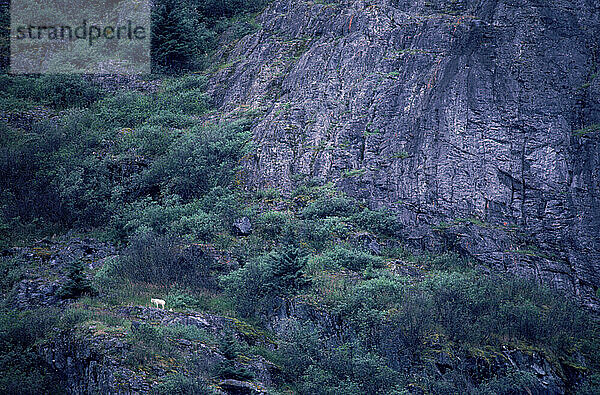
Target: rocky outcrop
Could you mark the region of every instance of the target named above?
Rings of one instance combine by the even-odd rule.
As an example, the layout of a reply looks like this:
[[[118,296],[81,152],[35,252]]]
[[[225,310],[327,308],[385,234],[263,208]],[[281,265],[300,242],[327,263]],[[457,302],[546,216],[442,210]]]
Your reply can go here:
[[[600,84],[598,73],[600,50],[600,4],[590,0],[486,0],[430,1],[412,0],[369,2],[358,0],[319,2],[296,0],[275,0],[258,19],[263,28],[219,52],[224,65],[212,76],[211,95],[224,113],[251,110],[262,114],[253,130],[257,148],[245,163],[251,185],[293,187],[299,180],[316,177],[334,181],[343,190],[377,205],[395,208],[406,225],[406,238],[427,244],[450,241],[487,265],[534,276],[578,296],[587,306],[598,307],[596,292],[600,284]],[[475,219],[469,226],[443,226],[459,219]],[[447,234],[431,231],[441,223]]]
[[[80,335],[73,331],[68,331],[58,334],[51,342],[40,347],[39,353],[49,366],[61,375],[66,388],[70,394],[130,394],[149,393],[152,382],[146,379],[144,371],[136,371],[126,367],[124,361],[131,346],[118,337],[96,334],[92,334],[95,327],[91,326],[89,335]]]
[[[38,347],[39,354],[52,370],[59,374],[69,394],[144,394],[152,392],[168,374],[177,373],[193,376],[195,364],[201,363],[202,374],[207,375],[226,359],[217,347],[200,340],[165,337],[154,341],[168,342],[171,351],[167,354],[155,356],[141,364],[136,363],[136,340],[131,334],[141,330],[142,324],[157,328],[175,326],[191,326],[201,329],[218,340],[230,332],[239,339],[248,339],[248,326],[234,319],[198,312],[174,312],[140,306],[127,306],[110,310],[99,310],[97,314],[106,314],[132,322],[130,327],[122,326],[108,327],[100,321],[91,320],[66,330],[58,331]],[[233,367],[246,369],[252,373],[255,379],[249,382],[231,379],[215,379],[211,386],[216,394],[253,394],[266,393],[266,388],[274,383],[273,377],[279,369],[261,356],[245,356],[239,360],[230,361]],[[174,362],[173,355],[178,355],[186,360],[184,365]]]
[[[252,225],[249,218],[247,217],[243,217],[233,222],[233,230],[236,235],[241,236],[247,236],[251,234],[252,232]]]
[[[23,270],[21,277],[7,296],[11,305],[21,310],[25,310],[62,304],[67,302],[58,297],[57,293],[65,283],[68,270],[68,265],[75,261],[81,261],[90,269],[96,269],[102,266],[106,259],[114,256],[116,252],[115,248],[111,245],[87,238],[73,237],[69,235],[61,238],[40,240],[31,247],[20,247],[4,251],[2,259],[11,259],[21,263]]]

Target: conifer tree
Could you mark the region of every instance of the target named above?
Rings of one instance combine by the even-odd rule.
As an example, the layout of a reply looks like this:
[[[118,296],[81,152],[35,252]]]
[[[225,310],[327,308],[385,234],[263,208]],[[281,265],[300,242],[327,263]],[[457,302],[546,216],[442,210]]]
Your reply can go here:
[[[58,296],[64,299],[72,299],[77,298],[85,294],[90,294],[94,293],[93,287],[87,278],[84,271],[85,267],[83,262],[79,260],[75,260],[69,264],[68,268],[67,281],[58,292]]]

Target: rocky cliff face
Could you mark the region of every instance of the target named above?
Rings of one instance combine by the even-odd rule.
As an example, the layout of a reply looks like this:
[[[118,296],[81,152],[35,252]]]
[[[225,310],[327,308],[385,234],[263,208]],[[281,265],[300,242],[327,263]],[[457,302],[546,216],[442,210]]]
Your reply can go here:
[[[173,372],[187,372],[197,368],[197,364],[201,364],[201,371],[205,374],[226,359],[215,346],[202,341],[173,337],[161,339],[171,344],[171,351],[166,357],[149,360],[144,365],[132,364],[131,360],[136,357],[136,344],[128,333],[138,333],[143,325],[158,327],[170,327],[174,326],[197,328],[221,337],[225,331],[232,331],[236,337],[247,339],[255,334],[250,334],[241,322],[233,319],[197,312],[179,313],[138,306],[130,306],[110,311],[115,317],[133,320],[130,329],[119,327],[107,327],[99,322],[92,321],[68,330],[58,331],[47,341],[39,344],[38,353],[51,369],[59,373],[69,394],[142,394],[153,393],[160,381]],[[254,374],[255,382],[227,379],[223,379],[213,385],[213,393],[222,394],[259,394],[266,393],[265,386],[273,384],[272,377],[277,371],[277,367],[260,356],[245,356],[243,362],[234,362],[235,366],[246,368]],[[173,357],[177,352],[184,354],[188,363],[184,366],[180,366]]]
[[[224,66],[213,75],[212,96],[224,112],[257,109],[261,115],[254,131],[257,150],[247,161],[248,176],[254,185],[293,187],[300,179],[317,177],[333,181],[346,192],[365,198],[375,206],[396,208],[406,225],[406,236],[426,246],[448,246],[465,251],[490,266],[533,276],[579,296],[589,306],[598,306],[595,295],[600,283],[600,58],[600,4],[593,0],[442,0],[322,1],[276,0],[258,18],[263,28],[220,51]]]

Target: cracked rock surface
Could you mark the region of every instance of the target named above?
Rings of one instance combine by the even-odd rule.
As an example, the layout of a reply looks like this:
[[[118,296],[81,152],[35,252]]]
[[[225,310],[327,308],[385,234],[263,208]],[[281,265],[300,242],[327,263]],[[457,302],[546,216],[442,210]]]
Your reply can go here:
[[[599,307],[595,295],[600,283],[600,77],[600,3],[593,0],[431,0],[342,1],[325,4],[295,0],[276,0],[258,18],[262,28],[219,52],[223,65],[212,77],[211,96],[224,113],[253,110],[261,114],[253,130],[257,149],[246,161],[247,177],[253,185],[292,188],[299,180],[316,177],[333,181],[346,192],[366,199],[371,205],[395,208],[406,225],[406,237],[429,245],[445,239],[490,266],[538,278],[579,297],[588,307]]]

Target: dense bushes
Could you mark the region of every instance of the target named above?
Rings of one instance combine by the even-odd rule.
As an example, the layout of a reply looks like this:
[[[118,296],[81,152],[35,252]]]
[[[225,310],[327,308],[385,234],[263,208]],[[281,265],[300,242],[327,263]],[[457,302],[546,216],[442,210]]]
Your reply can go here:
[[[236,307],[241,315],[246,317],[255,316],[269,315],[279,307],[283,298],[294,294],[305,287],[308,283],[303,271],[306,259],[298,250],[292,247],[286,247],[262,256],[248,263],[244,267],[233,272],[222,278],[222,283],[226,291],[236,302]]]
[[[509,339],[548,347],[557,351],[566,352],[572,344],[574,338],[590,330],[588,319],[584,313],[564,297],[529,280],[511,276],[500,277],[492,277],[470,273],[462,274],[455,273],[434,276],[422,285],[431,297],[438,321],[443,327],[449,337],[464,342],[479,344],[486,343],[500,344]]]
[[[355,202],[348,198],[341,196],[325,196],[317,198],[317,200],[309,204],[302,212],[302,216],[307,219],[323,218],[331,216],[348,216],[355,213],[358,209]]]
[[[399,277],[385,276],[357,283],[353,289],[338,295],[331,312],[348,325],[342,335],[324,330],[321,322],[289,320],[282,322],[278,332],[282,337],[280,350],[285,374],[296,383],[300,393],[382,393],[393,393],[395,388],[405,387],[413,379],[405,373],[413,366],[427,363],[432,339],[441,343],[439,347],[451,347],[461,361],[472,357],[471,350],[486,346],[499,347],[508,345],[518,348],[526,344],[534,347],[549,355],[558,355],[568,359],[576,349],[591,357],[590,362],[596,365],[599,341],[596,326],[565,298],[544,288],[518,278],[491,278],[477,272],[457,274],[439,272],[422,282],[413,282]],[[525,388],[544,390],[531,373],[499,369],[498,372],[469,376],[465,372],[468,368],[464,366],[459,370],[454,370],[441,378],[424,372],[419,376],[420,384],[433,393],[471,393],[475,394],[516,393]],[[583,393],[595,385],[591,381],[581,387]],[[589,346],[581,343],[578,339],[589,339]]]
[[[396,349],[411,352],[410,358],[414,360],[424,345],[426,337],[436,332],[462,345],[484,345],[529,344],[564,355],[570,354],[576,346],[583,351],[586,346],[574,340],[582,335],[598,348],[599,340],[594,326],[586,315],[563,296],[526,280],[510,276],[503,278],[492,278],[478,272],[456,273],[443,273],[439,272],[420,283],[406,283],[401,278],[383,277],[363,282],[338,303],[339,312],[358,330],[366,344],[376,347],[392,366],[398,366],[401,356]]]
[[[292,218],[291,213],[282,212],[278,211],[269,211],[259,216],[257,220],[257,226],[263,233],[266,237],[273,238],[277,238],[283,235],[285,231],[290,230]]]
[[[226,186],[230,185],[238,168],[238,162],[244,152],[244,148],[249,139],[247,131],[247,125],[243,123],[237,123],[215,128],[197,128],[193,129],[175,141],[164,156],[155,161],[142,176],[145,184],[160,186],[166,193],[180,196],[185,200],[201,197],[217,186]]]
[[[169,205],[179,206],[178,211],[186,211],[181,226],[196,237],[206,238],[222,224],[197,204],[193,207],[187,204],[208,194],[214,189],[232,187],[239,164],[249,140],[249,122],[243,119],[227,124],[199,127],[196,116],[208,108],[204,92],[206,79],[198,76],[165,80],[158,91],[151,93],[131,92],[112,94],[90,104],[88,108],[66,112],[57,118],[33,121],[29,133],[16,132],[3,123],[6,133],[1,133],[2,145],[0,149],[1,228],[34,221],[68,227],[106,226],[110,221],[115,239],[122,240],[135,228],[125,229],[127,222],[140,215],[131,210],[170,210]],[[88,84],[79,76],[79,82],[71,85],[80,92],[75,97],[87,97]],[[8,83],[6,95],[19,99],[21,85]],[[28,84],[42,87],[42,77],[23,79]],[[196,218],[205,225],[193,227]],[[232,195],[229,190],[219,195]],[[206,206],[215,204],[206,201]]]
[[[333,271],[339,270],[343,268],[349,269],[355,271],[361,271],[370,267],[373,268],[378,268],[383,267],[383,260],[382,258],[360,250],[347,248],[342,245],[336,245],[335,247],[329,250],[325,251],[322,255],[312,258],[310,264],[311,271],[320,271],[324,270]]]
[[[266,2],[262,0],[245,1],[241,0],[202,0],[198,1],[190,0],[179,1],[173,0],[160,0],[153,3],[152,16],[152,46],[153,72],[177,73],[186,70],[198,70],[207,66],[207,55],[217,46],[217,35],[223,28],[223,21],[241,14],[257,12]]]
[[[38,354],[35,347],[36,343],[45,337],[56,323],[61,314],[57,310],[41,310],[24,312],[0,311],[0,373],[0,394],[29,394],[33,395],[42,394],[55,394],[64,392],[64,388],[61,388],[60,376],[48,367]]]
[[[388,236],[396,236],[401,229],[400,223],[396,217],[396,214],[388,210],[382,209],[376,210],[364,209],[364,210],[352,216],[352,221],[362,229],[367,230],[376,234],[380,234]]]
[[[153,394],[158,395],[208,395],[215,394],[215,391],[203,380],[201,378],[189,377],[182,374],[173,373],[166,376],[166,378],[154,389]]]
[[[340,342],[330,334],[322,332],[312,325],[294,320],[283,321],[279,330],[282,335],[280,350],[283,372],[288,379],[297,383],[298,392],[302,394],[363,394],[392,393],[400,381],[400,375],[388,367],[383,359],[378,355],[370,352],[357,342]]]
[[[106,92],[97,84],[78,75],[44,75],[37,77],[0,75],[0,109],[9,112],[30,108],[35,105],[49,106],[61,109],[76,107],[87,107],[101,98]]]
[[[201,250],[192,245],[188,246],[169,236],[162,236],[149,231],[144,233],[139,233],[133,236],[117,267],[118,274],[132,280],[164,285],[178,284],[183,285],[203,286],[208,287],[213,283],[210,274],[212,260]]]

